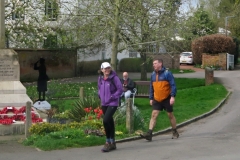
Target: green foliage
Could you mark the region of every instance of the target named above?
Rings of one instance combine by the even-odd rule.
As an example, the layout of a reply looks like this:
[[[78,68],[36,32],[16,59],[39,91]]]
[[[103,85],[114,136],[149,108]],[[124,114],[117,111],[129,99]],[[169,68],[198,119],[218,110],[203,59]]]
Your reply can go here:
[[[37,123],[33,125],[30,127],[29,132],[34,135],[38,135],[43,136],[49,133],[53,132],[62,131],[66,129],[79,129],[86,125],[85,121],[84,123],[72,122],[68,124],[51,123],[48,123],[44,122],[42,123]],[[96,122],[96,125],[94,126],[99,126]]]
[[[53,117],[53,118],[64,119],[69,119],[69,110],[65,110],[65,112],[59,112],[54,114]]]
[[[236,45],[231,37],[227,37],[224,35],[216,34],[212,34],[214,35],[209,35],[205,36],[195,39],[192,43],[192,47],[193,57],[194,63],[199,64],[203,63],[202,62],[202,57],[201,59],[202,53],[216,54],[219,53],[224,53],[234,54],[236,49]]]
[[[97,75],[99,70],[100,70],[100,65],[101,67],[102,62],[109,62],[110,64],[111,59],[104,59],[106,60],[102,60],[88,61],[84,61],[78,62],[78,75],[80,76],[93,75]]]
[[[84,94],[87,96],[91,96],[92,94],[96,94],[97,86],[97,82],[87,83],[70,83],[59,80],[50,80],[52,81],[48,82],[48,90],[46,93],[46,99],[49,100],[57,99],[62,98],[71,98],[75,97],[75,98],[79,97],[79,93],[80,87],[84,87]],[[38,94],[36,85],[32,85],[30,86],[26,86],[28,96],[34,101],[34,100],[38,99]]]
[[[141,72],[141,67],[143,64],[143,60],[140,58],[125,58],[121,60],[119,64],[119,71],[124,72],[124,71],[133,72]],[[152,60],[149,60],[147,63],[147,72],[151,72],[153,70],[152,67]]]
[[[204,8],[200,7],[194,14],[194,16],[189,19],[193,18],[192,19],[191,22],[195,22],[193,24],[192,33],[195,35],[201,36],[215,33],[214,29],[215,27],[213,22],[210,18],[207,12],[202,9]]]
[[[120,128],[123,128],[121,127],[126,128],[125,126],[126,120],[126,105],[124,105],[124,106],[118,109],[114,115],[114,121],[116,125],[117,130],[119,130],[123,132],[123,129]],[[135,106],[133,106],[134,125],[134,130],[142,130],[147,128],[148,127],[145,122],[143,117],[142,116],[141,111]],[[126,133],[124,132],[126,134],[128,133],[126,129]]]
[[[86,61],[78,62],[78,75],[80,76],[93,75],[97,75],[98,73],[99,68],[100,70],[101,63],[104,61],[99,60],[95,60],[97,61]]]
[[[44,135],[51,132],[59,131],[63,130],[63,125],[56,123],[38,123],[36,124],[31,126],[29,130],[29,131],[31,134]]]
[[[73,108],[69,110],[69,117],[75,121],[79,122],[83,120],[86,114],[86,111],[85,113],[84,108],[91,107],[94,109],[100,106],[100,100],[96,95],[94,96],[89,96],[82,99],[76,100],[75,101],[74,105],[73,103]]]
[[[185,39],[186,42],[187,40],[189,44],[191,44],[191,40],[205,35],[216,33],[215,28],[215,24],[214,20],[210,18],[209,14],[202,8],[204,7],[199,7],[196,12],[192,13],[194,14],[188,18],[182,25],[183,26],[181,30],[179,30],[179,35]]]
[[[103,125],[102,120],[97,120],[93,119],[95,120],[86,120],[81,122],[82,127],[80,127],[84,130],[89,129],[99,129],[103,128]]]
[[[58,132],[54,132],[50,133],[45,136],[37,135],[33,135],[23,141],[23,144],[29,146],[31,145],[46,151],[49,150],[63,149],[71,147],[82,147],[98,145],[102,144],[104,141],[105,137],[101,137],[92,135],[86,135],[83,130],[79,129],[70,129],[61,131]]]
[[[220,14],[221,17],[229,16],[232,12],[234,10],[235,0],[221,0],[219,3],[219,4],[216,9]]]

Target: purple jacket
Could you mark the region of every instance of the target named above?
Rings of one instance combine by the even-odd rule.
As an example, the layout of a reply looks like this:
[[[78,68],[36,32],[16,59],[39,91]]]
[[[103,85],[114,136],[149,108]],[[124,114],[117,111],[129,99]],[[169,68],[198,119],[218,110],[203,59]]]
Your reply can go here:
[[[122,84],[119,78],[116,73],[117,72],[111,71],[111,73],[107,79],[105,81],[101,75],[98,79],[98,95],[101,101],[101,105],[104,106],[118,106],[119,98],[123,92],[122,88]]]

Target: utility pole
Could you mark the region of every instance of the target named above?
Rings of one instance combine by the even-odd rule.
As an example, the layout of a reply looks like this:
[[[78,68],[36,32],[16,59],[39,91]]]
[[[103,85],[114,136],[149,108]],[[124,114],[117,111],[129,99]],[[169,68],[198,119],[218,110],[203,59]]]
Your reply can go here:
[[[233,18],[235,16],[226,16],[225,19],[225,33],[227,38],[227,34],[228,24],[228,18]]]

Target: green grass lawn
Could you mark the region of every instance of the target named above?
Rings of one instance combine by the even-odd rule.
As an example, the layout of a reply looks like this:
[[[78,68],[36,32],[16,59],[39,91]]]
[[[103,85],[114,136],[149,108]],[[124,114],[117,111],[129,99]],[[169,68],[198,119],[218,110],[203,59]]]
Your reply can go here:
[[[174,113],[178,123],[180,123],[207,112],[213,109],[227,94],[227,90],[220,84],[216,84],[205,86],[205,79],[200,79],[175,78],[177,88],[177,92],[176,101],[174,107]],[[105,139],[104,137],[100,137],[84,135],[81,131],[70,129],[69,130],[56,132],[51,133],[44,136],[33,135],[27,140],[23,142],[26,145],[32,145],[41,149],[46,150],[62,149],[70,147],[83,147],[103,144]],[[135,130],[147,130],[152,110],[151,106],[149,104],[149,98],[135,98],[135,105],[139,111],[140,117],[141,118],[135,119]],[[63,84],[58,84],[54,83],[51,87],[57,91],[58,98],[66,96],[67,97],[73,97],[73,95],[77,97],[79,92],[79,87],[82,86],[88,88],[89,93],[93,91],[95,92],[96,83]],[[62,112],[74,106],[72,105],[76,99],[51,99],[50,102],[53,106],[58,108]],[[165,111],[162,111],[158,117],[156,126],[154,132],[170,127],[170,123]],[[115,139],[120,139],[135,135],[134,134],[130,135],[127,132],[124,120],[116,123],[116,132],[121,132],[124,134],[117,135]],[[33,94],[33,88],[27,87],[28,95],[29,93]],[[52,97],[56,97],[53,93]]]

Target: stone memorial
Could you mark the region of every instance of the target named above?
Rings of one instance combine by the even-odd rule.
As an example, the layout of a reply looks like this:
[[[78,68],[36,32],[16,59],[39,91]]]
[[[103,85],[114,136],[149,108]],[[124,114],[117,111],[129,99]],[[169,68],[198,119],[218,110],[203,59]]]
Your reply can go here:
[[[27,101],[33,102],[32,101],[28,96],[26,93],[26,89],[22,84],[20,81],[20,67],[18,61],[18,56],[16,52],[14,50],[10,49],[0,49],[0,108],[9,106],[20,107],[25,106]]]

